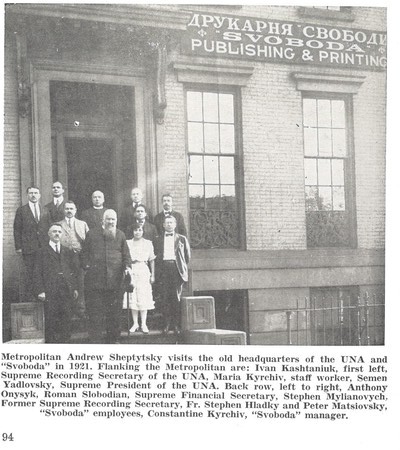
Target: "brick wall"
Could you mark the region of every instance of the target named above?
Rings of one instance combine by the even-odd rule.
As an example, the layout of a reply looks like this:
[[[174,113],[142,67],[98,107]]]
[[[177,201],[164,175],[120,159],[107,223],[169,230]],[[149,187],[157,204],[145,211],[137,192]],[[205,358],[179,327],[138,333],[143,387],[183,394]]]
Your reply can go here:
[[[243,156],[247,250],[305,249],[306,243],[304,191],[302,115],[301,94],[297,89],[291,75],[294,71],[346,75],[365,75],[366,79],[358,94],[354,96],[354,130],[358,243],[360,248],[380,248],[384,246],[384,216],[385,122],[386,86],[385,73],[375,73],[371,71],[354,71],[297,65],[255,63],[255,69],[246,87],[242,88]],[[179,206],[186,211],[186,174],[183,84],[176,82],[176,77],[171,70],[167,83],[168,108],[165,129],[165,144],[166,168],[171,175],[165,183],[179,197]],[[279,20],[307,21],[312,23],[381,30],[385,30],[386,12],[385,8],[354,8],[355,20],[351,22],[326,21],[316,18],[301,18],[296,7],[246,6],[241,8],[230,10],[230,14],[272,18]]]
[[[301,98],[290,78],[291,68],[281,65],[272,65],[259,63],[247,86],[242,90],[243,142],[247,239],[247,248],[252,250],[271,249],[297,249],[305,247],[305,225],[303,174],[303,159],[301,121]]]
[[[3,281],[8,294],[12,294],[15,290],[18,279],[15,275],[18,271],[18,265],[14,248],[13,233],[13,223],[15,212],[21,203],[20,182],[19,151],[18,121],[17,104],[17,81],[15,40],[12,38],[6,40],[4,59],[5,57],[4,90],[4,151],[3,194],[3,261],[6,262],[3,266]]]
[[[174,208],[184,215],[185,223],[188,224],[188,205],[187,176],[188,170],[187,165],[186,146],[185,123],[185,97],[183,84],[177,82],[175,73],[169,72],[167,77],[166,86],[167,106],[164,129],[164,140],[165,144],[164,149],[164,174],[160,174],[164,179],[165,192],[171,193],[174,198]]]
[[[354,98],[354,133],[356,184],[358,244],[359,248],[384,248],[385,240],[385,134],[386,85],[385,74],[377,73],[369,73],[358,94]]]

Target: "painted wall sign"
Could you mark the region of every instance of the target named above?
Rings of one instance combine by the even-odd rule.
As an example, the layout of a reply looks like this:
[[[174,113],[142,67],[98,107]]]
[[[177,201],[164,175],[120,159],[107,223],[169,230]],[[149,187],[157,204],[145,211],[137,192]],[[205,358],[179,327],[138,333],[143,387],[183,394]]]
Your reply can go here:
[[[251,59],[257,61],[346,67],[370,70],[385,70],[387,65],[386,50],[387,36],[385,32],[356,29],[344,27],[298,23],[294,22],[232,16],[194,13],[187,27],[187,31],[184,35],[181,42],[181,49],[184,54],[200,56],[213,56],[229,58]]]

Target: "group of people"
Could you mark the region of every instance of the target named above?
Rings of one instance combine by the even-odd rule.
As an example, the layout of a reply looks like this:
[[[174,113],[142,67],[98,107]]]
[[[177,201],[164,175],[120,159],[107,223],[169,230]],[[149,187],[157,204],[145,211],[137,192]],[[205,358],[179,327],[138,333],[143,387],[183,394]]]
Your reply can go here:
[[[180,333],[180,299],[183,285],[188,279],[188,264],[190,260],[190,247],[186,237],[187,233],[183,217],[180,213],[173,210],[173,198],[169,193],[162,196],[163,210],[153,218],[144,204],[142,191],[137,187],[131,190],[131,202],[119,213],[104,206],[105,200],[102,192],[96,190],[92,195],[92,207],[83,211],[77,219],[77,207],[73,201],[64,199],[64,186],[58,181],[52,184],[53,201],[42,207],[39,202],[41,193],[37,187],[31,185],[27,190],[28,203],[18,208],[14,222],[14,236],[16,252],[21,254],[26,274],[28,298],[43,300],[45,308],[45,341],[51,343],[66,343],[70,340],[73,311],[86,309],[90,343],[119,343],[121,327],[121,315],[124,308],[131,310],[133,324],[129,331],[148,333],[147,311],[155,308],[154,296],[156,297],[164,319],[163,333]]]

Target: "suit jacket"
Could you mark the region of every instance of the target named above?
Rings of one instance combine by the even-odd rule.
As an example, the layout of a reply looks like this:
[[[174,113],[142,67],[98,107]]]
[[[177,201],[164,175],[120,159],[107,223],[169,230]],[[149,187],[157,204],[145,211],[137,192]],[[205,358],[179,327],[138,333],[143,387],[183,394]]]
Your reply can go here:
[[[176,220],[177,224],[176,228],[176,232],[182,235],[187,236],[187,232],[183,216],[179,212],[175,211],[172,211],[171,214]],[[156,226],[158,234],[161,235],[165,232],[164,231],[163,224],[165,215],[163,211],[162,211],[155,216],[154,221],[154,225]]]
[[[39,204],[40,218],[39,224],[36,222],[28,203],[17,209],[14,222],[14,235],[15,249],[18,250],[22,249],[22,253],[26,255],[33,254],[40,248],[43,237],[48,234],[44,224],[46,220],[44,217],[43,210]]]
[[[53,201],[45,205],[44,210],[45,215],[47,219],[48,225],[49,228],[52,223],[61,222],[64,218],[64,210],[65,200],[63,200],[63,201],[57,208],[55,205]]]
[[[79,242],[82,246],[83,242],[85,241],[86,235],[89,230],[87,223],[78,219],[74,218],[74,222],[72,231],[68,224],[66,218],[59,223],[63,229],[65,235],[61,237],[61,242],[64,246],[68,240],[68,237],[70,234],[75,232]]]
[[[34,273],[34,290],[37,295],[45,291],[47,300],[57,300],[57,294],[58,290],[60,273],[62,273],[69,292],[72,298],[73,291],[78,289],[78,285],[79,263],[77,254],[65,247],[61,245],[60,254],[56,254],[52,247],[48,243],[37,252]]]
[[[103,229],[94,229],[89,231],[84,242],[81,254],[81,259],[83,266],[87,271],[85,275],[85,289],[92,290],[116,290],[121,289],[125,269],[129,267],[132,262],[124,233],[117,229],[115,240],[110,240],[106,239],[103,234]]]
[[[126,234],[128,231],[129,226],[136,221],[136,217],[134,216],[134,212],[135,210],[132,205],[132,203],[131,203],[122,209],[118,215],[118,225],[120,229],[121,230]],[[145,207],[146,208],[147,216],[146,221],[151,222],[152,224],[153,220],[151,213],[143,203],[140,203],[140,205]]]
[[[145,222],[143,226],[143,238],[149,240],[154,244],[155,240],[156,239],[158,235],[156,227],[151,223],[147,220],[145,220]],[[133,225],[129,225],[126,234],[126,238],[128,239],[132,239],[133,237]],[[136,223],[136,218],[135,221]]]
[[[96,209],[92,207],[82,212],[81,217],[82,221],[86,222],[89,228],[89,229],[100,228],[102,227],[102,222],[104,213],[107,208],[103,207],[102,209]]]
[[[186,282],[188,281],[188,265],[190,261],[191,254],[189,242],[185,236],[175,233],[175,249],[176,265],[179,273],[183,281]],[[161,267],[163,259],[164,247],[164,233],[163,235],[158,236],[155,242],[156,268],[156,277],[158,270],[162,270]]]

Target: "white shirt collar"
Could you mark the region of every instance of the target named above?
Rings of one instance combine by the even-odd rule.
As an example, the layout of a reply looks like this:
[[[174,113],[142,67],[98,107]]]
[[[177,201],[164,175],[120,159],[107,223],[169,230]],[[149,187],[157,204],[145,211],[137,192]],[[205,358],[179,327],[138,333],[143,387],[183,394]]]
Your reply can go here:
[[[59,196],[61,197],[53,197],[53,202],[55,206],[58,201],[59,205],[64,201],[63,195]]]
[[[57,245],[58,245],[60,249],[60,244],[57,244],[50,240],[49,243],[52,248],[56,253],[57,251]]]
[[[100,206],[94,206],[93,204],[93,208],[97,210],[103,209],[105,207],[103,206],[98,207]]]

